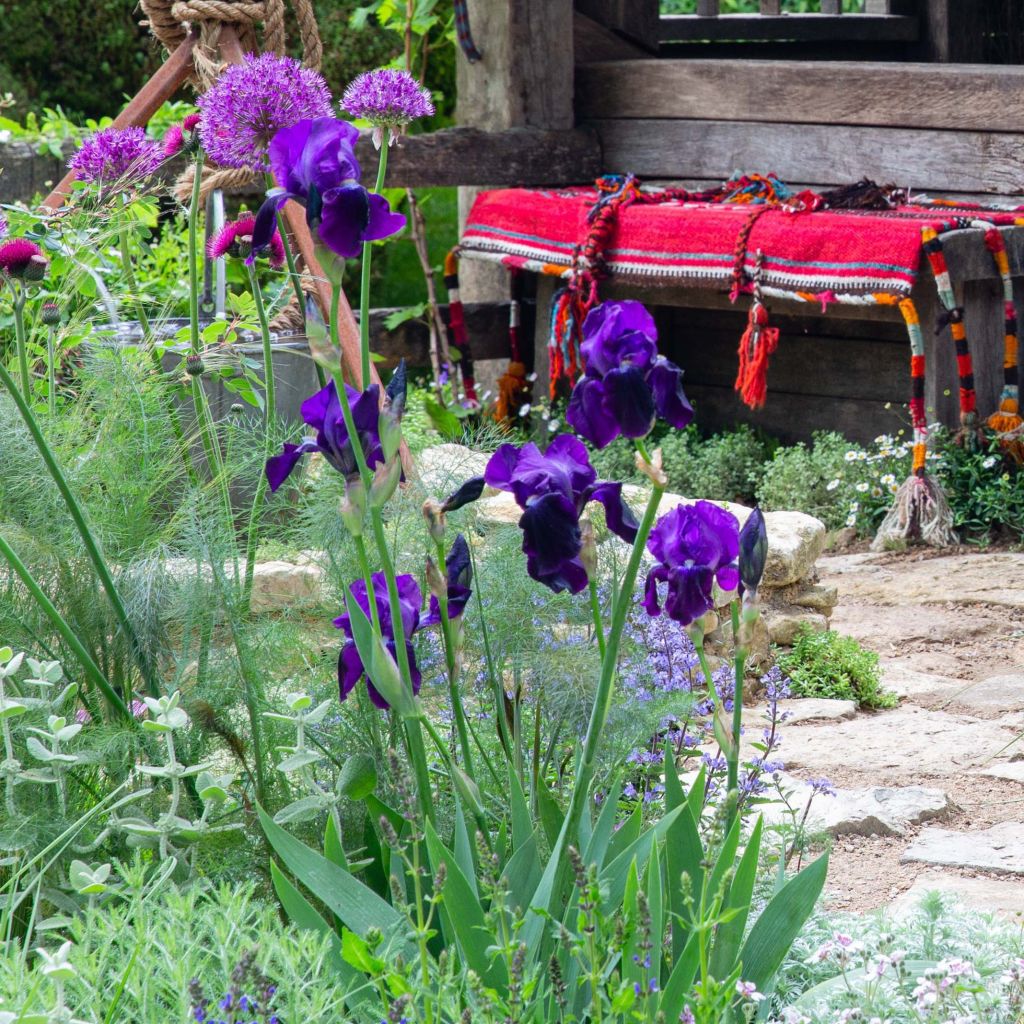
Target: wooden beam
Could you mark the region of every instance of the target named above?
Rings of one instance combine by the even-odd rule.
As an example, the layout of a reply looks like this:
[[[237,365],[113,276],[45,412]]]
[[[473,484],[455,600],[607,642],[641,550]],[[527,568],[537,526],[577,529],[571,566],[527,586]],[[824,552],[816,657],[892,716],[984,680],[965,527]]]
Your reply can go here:
[[[575,0],[574,4],[577,15],[583,15],[599,26],[640,46],[649,51],[656,51],[659,43],[659,0]]]
[[[650,52],[637,44],[617,34],[605,26],[582,14],[576,10],[573,19],[573,45],[576,64],[600,61],[636,59],[650,57]]]
[[[706,118],[721,120],[814,123],[1024,132],[1024,66],[943,65],[922,63],[736,60],[632,60],[592,64],[576,69],[577,114],[580,118]],[[784,97],[784,103],[765,102],[766,97]]]
[[[651,119],[647,120],[597,120],[590,122],[598,131],[604,154],[604,169],[608,172],[632,172],[642,177],[721,178],[737,168],[770,169],[787,182],[817,181],[835,184],[853,182],[866,175],[880,182],[892,182],[919,190],[974,192],[988,194],[1014,194],[1024,190],[1024,166],[1020,161],[1024,135],[847,126]]]
[[[922,4],[921,34],[919,43],[920,55],[923,59],[942,62],[972,62],[983,60],[984,41],[982,25],[986,7],[986,0],[925,0]]]
[[[453,185],[532,186],[589,183],[601,173],[601,146],[592,130],[583,129],[558,131],[529,128],[516,128],[491,132],[465,126],[405,137],[389,154],[387,183],[389,187],[420,187]],[[356,151],[363,167],[375,167],[377,159],[369,135],[363,135]]]
[[[666,42],[685,40],[794,40],[802,42],[852,40],[875,42],[898,41],[908,42],[918,39],[918,19],[909,16],[859,14],[838,19],[835,15],[813,14],[789,14],[774,18],[765,18],[758,15],[737,14],[717,17],[705,17],[690,15],[662,16],[661,21],[661,41]]]

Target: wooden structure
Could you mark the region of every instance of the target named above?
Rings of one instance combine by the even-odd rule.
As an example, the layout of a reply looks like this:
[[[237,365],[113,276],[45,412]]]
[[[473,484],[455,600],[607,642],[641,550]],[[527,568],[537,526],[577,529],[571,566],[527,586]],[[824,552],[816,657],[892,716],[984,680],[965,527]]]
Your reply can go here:
[[[445,149],[460,130],[487,131],[460,185],[553,184],[588,183],[594,171],[635,173],[646,182],[715,185],[736,170],[774,172],[791,186],[821,188],[867,177],[929,193],[1000,202],[1024,201],[1024,68],[1006,62],[1024,59],[1024,12],[1014,0],[866,0],[864,13],[842,14],[840,0],[820,0],[820,14],[788,15],[781,0],[760,0],[760,14],[722,15],[719,0],[696,0],[697,14],[661,17],[657,0],[469,0],[470,18],[483,61],[459,64],[459,120],[465,127],[413,144]],[[867,307],[831,307],[826,316],[780,300],[771,302],[773,322],[782,329],[782,341],[771,366],[771,396],[765,409],[753,414],[734,397],[735,351],[747,310],[731,308],[725,296],[701,289],[628,290],[657,308],[666,352],[682,365],[703,425],[718,428],[745,419],[789,440],[807,437],[813,429],[832,428],[862,440],[903,425],[908,383],[906,331],[896,311]],[[998,282],[987,254],[952,237],[945,244],[953,278],[962,288],[982,415],[995,408],[1003,371]],[[957,421],[955,350],[947,332],[928,331],[928,418]],[[492,266],[474,276],[467,260],[462,275],[465,298],[498,299],[501,286]],[[914,295],[926,326],[935,321],[935,285],[924,269]],[[1008,237],[1012,272],[1024,276],[1024,238]],[[547,317],[538,315],[536,369],[544,374]],[[491,141],[517,149],[515,165],[491,160]],[[543,309],[554,287],[553,279],[542,278],[537,301]],[[476,338],[477,358],[487,358],[500,343]],[[621,294],[610,281],[603,296]]]

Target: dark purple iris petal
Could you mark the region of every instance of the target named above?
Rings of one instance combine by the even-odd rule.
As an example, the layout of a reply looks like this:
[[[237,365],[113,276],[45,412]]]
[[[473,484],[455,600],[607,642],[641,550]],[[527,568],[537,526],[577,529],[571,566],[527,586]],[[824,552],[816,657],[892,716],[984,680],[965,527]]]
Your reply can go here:
[[[463,534],[458,534],[446,557],[447,608],[449,620],[453,620],[463,613],[472,593],[470,586],[472,579],[472,563],[468,545]],[[423,627],[440,623],[441,619],[439,601],[433,594],[430,599],[428,615],[420,622]]]
[[[527,506],[519,524],[524,534],[523,549],[539,573],[546,575],[556,571],[561,562],[578,556],[581,545],[581,534],[578,514],[574,503],[562,494],[552,492],[532,499]]]
[[[576,384],[567,409],[566,420],[575,430],[598,448],[605,447],[618,437],[643,438],[653,427],[657,415],[680,429],[693,419],[693,412],[682,390],[682,371],[657,353],[657,330],[653,318],[641,303],[633,301],[603,303],[591,310],[583,324],[581,352],[586,363],[586,373]]]
[[[399,232],[405,227],[406,219],[404,215],[392,211],[386,197],[375,193],[368,193],[369,209],[368,221],[363,234],[363,241],[374,241],[381,240]]]
[[[683,390],[682,382],[683,372],[680,368],[663,357],[659,357],[647,378],[653,394],[657,416],[677,429],[684,429],[694,419],[694,411]]]
[[[605,508],[606,523],[610,531],[629,543],[635,540],[639,525],[634,513],[622,497],[622,484],[618,482],[603,482],[591,488],[587,499],[600,502]]]
[[[617,426],[622,435],[628,438],[643,438],[652,430],[655,419],[655,404],[651,389],[640,370],[630,367],[613,369],[604,378],[603,384],[605,391],[603,403],[609,417]]]
[[[303,199],[307,198],[311,187],[315,186],[322,191],[326,188],[339,186],[344,182],[359,179],[361,172],[354,150],[358,137],[358,130],[348,122],[334,118],[323,117],[303,120],[275,134],[269,146],[270,165],[276,184]]]
[[[268,482],[272,493],[280,487],[290,474],[304,454],[319,450],[315,440],[308,439],[300,445],[284,444],[282,453],[272,457],[267,461],[265,469]]]
[[[737,558],[739,550],[739,527],[734,515],[709,502],[699,501],[692,505],[678,506],[660,518],[651,533],[647,547],[658,563],[648,575],[645,591],[645,607],[650,615],[659,615],[658,583],[668,583],[664,606],[667,614],[685,626],[701,617],[714,606],[713,588],[715,583],[725,590],[734,590],[739,581]]]
[[[319,231],[320,238],[332,251],[346,258],[354,258],[359,254],[370,215],[369,192],[357,183],[331,189],[323,195],[323,203]]]

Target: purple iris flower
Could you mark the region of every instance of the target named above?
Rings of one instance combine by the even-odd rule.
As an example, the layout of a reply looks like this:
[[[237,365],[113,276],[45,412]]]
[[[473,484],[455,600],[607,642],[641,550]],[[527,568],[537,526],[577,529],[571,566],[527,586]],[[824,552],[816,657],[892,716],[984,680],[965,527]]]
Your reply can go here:
[[[319,117],[304,120],[277,132],[269,146],[270,165],[277,187],[270,190],[257,215],[252,248],[257,254],[270,242],[277,210],[292,198],[305,206],[307,223],[327,248],[343,258],[358,256],[363,243],[389,237],[405,227],[405,216],[391,211],[387,199],[364,188],[359,182],[361,170],[353,149],[360,133],[353,125],[340,119]]]
[[[739,551],[739,529],[737,520],[732,514],[709,502],[699,501],[692,505],[679,506],[662,516],[652,530],[647,547],[658,563],[648,574],[644,600],[645,609],[651,617],[660,615],[658,583],[668,584],[663,608],[669,617],[687,626],[714,608],[713,587],[715,581],[725,591],[736,589],[740,580],[737,559]]]
[[[416,664],[411,638],[421,624],[420,613],[422,594],[419,585],[412,575],[404,574],[396,576],[402,626],[404,634],[414,694],[418,694],[421,682],[421,674]],[[340,652],[338,666],[339,692],[341,700],[345,700],[366,672],[354,641],[350,618],[347,612],[334,620],[334,626],[343,630],[348,640]],[[377,572],[372,575],[373,593],[385,645],[393,657],[397,657],[394,623],[392,619],[385,573]],[[367,617],[371,617],[370,605],[365,581],[359,578],[350,585],[350,593]],[[372,703],[381,710],[387,710],[391,707],[375,687],[372,680],[367,674],[367,690]]]
[[[638,526],[635,516],[623,500],[621,483],[598,482],[583,443],[571,435],[563,434],[555,438],[543,455],[532,441],[519,448],[509,443],[498,448],[487,464],[484,479],[489,486],[511,492],[524,512],[518,523],[524,534],[523,545],[529,575],[557,593],[566,590],[576,594],[588,585],[587,572],[580,558],[581,546],[580,516],[587,502],[595,500],[604,504],[607,525],[613,533],[630,543],[635,539]]]
[[[464,536],[458,533],[445,559],[447,590],[447,610],[449,620],[453,620],[462,614],[471,596],[472,566],[468,545]],[[420,625],[427,626],[441,623],[440,608],[437,597],[432,595],[430,599],[429,611]]]
[[[566,414],[567,421],[575,430],[598,448],[604,448],[620,435],[630,438],[642,438],[649,433],[658,417],[680,430],[693,420],[693,410],[682,389],[682,369],[658,354],[656,323],[642,303],[636,301],[605,302],[592,310],[584,321],[581,351],[587,369],[573,390]]]
[[[320,451],[332,467],[348,479],[358,477],[358,467],[343,416],[341,404],[334,381],[330,380],[326,387],[303,402],[301,412],[304,421],[316,430],[316,436],[304,439],[300,445],[284,443],[283,452],[268,460],[265,469],[271,491],[275,492],[289,476],[304,454]],[[361,393],[345,384],[356,430],[370,470],[384,461],[379,432],[379,388],[374,384]]]

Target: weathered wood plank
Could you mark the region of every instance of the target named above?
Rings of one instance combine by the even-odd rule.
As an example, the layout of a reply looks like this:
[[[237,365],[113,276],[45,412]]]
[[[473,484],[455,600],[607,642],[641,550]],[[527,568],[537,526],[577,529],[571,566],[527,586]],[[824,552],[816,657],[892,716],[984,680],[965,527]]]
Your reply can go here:
[[[880,181],[895,181],[916,189],[945,190],[1007,195],[1024,190],[1024,166],[1020,161],[1024,135],[820,125],[766,124],[741,121],[591,120],[602,141],[605,171],[630,172],[646,177],[719,178],[736,168],[771,169],[787,181],[852,182],[865,175]]]
[[[631,40],[617,34],[605,26],[582,14],[578,10],[574,12],[573,25],[573,44],[576,63],[581,64],[602,61],[612,61],[647,58],[651,56],[649,51]]]
[[[791,40],[814,42],[834,40],[880,42],[916,40],[919,30],[917,17],[863,14],[841,17],[824,14],[789,14],[776,18],[763,18],[759,15],[736,14],[718,17],[687,15],[662,16],[661,21],[661,38],[663,42],[686,40]]]
[[[718,18],[720,14],[720,0],[696,0],[696,13],[698,17]]]
[[[899,127],[1024,132],[1024,67],[845,61],[774,61],[748,60],[639,60],[579,66],[576,75],[577,113],[579,117],[701,119],[768,122],[895,126]],[[772,96],[784,98],[784,102],[765,102]]]
[[[975,62],[983,59],[984,43],[981,26],[985,5],[984,0],[930,0],[922,5],[921,56],[929,60],[945,62]]]
[[[656,51],[659,43],[659,0],[574,0],[576,13],[590,19],[598,25],[630,40],[649,51]]]
[[[388,187],[418,187],[453,185],[550,185],[591,182],[600,172],[600,146],[594,133],[585,129],[563,130],[546,130],[534,128],[513,128],[502,131],[488,131],[467,127],[459,127],[407,137],[390,151],[388,166]],[[375,167],[377,158],[369,138],[365,136],[358,141],[357,154],[364,166]]]

